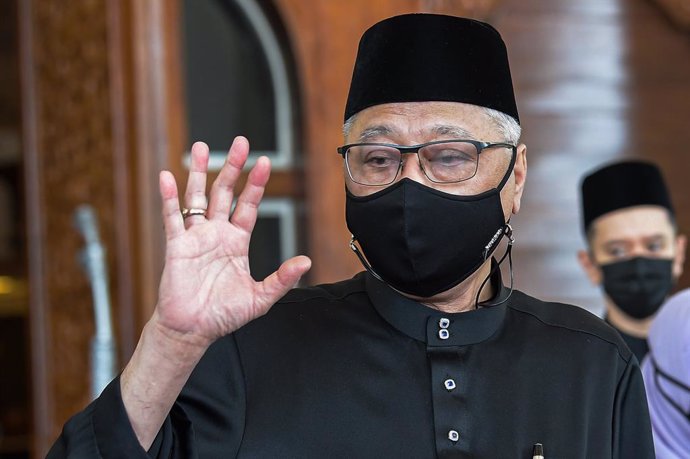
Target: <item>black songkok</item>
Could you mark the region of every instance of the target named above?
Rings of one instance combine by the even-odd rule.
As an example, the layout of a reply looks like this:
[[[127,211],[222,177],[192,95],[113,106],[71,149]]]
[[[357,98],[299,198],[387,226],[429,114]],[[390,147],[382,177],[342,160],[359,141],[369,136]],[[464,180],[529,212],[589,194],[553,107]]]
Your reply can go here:
[[[611,164],[595,171],[584,178],[581,185],[583,214],[583,225],[586,234],[593,220],[607,213],[620,209],[634,206],[649,205],[661,206],[667,209],[674,215],[670,197],[660,170],[652,163],[640,161],[626,161]]]
[[[491,25],[475,20],[443,15],[417,13],[392,17],[375,24],[364,33],[360,41],[344,116],[345,120],[365,108],[381,104],[400,102],[446,101],[467,103],[497,110],[513,117],[520,122],[514,96],[506,48],[500,35]]]

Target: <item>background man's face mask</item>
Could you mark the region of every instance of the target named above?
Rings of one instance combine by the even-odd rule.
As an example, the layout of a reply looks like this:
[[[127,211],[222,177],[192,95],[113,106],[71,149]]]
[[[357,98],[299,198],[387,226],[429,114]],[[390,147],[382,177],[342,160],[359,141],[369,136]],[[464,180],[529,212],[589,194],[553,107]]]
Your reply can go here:
[[[439,191],[406,178],[372,195],[357,197],[347,191],[346,208],[346,218],[348,227],[353,235],[353,248],[366,268],[398,291],[421,297],[429,297],[454,287],[470,276],[490,257],[505,233],[507,228],[500,198],[500,192],[512,172],[515,156],[514,152],[510,165],[498,187],[475,196],[459,196]],[[359,241],[367,260],[362,258],[354,245],[354,240]]]
[[[636,319],[641,319],[651,316],[656,312],[670,292],[673,286],[672,265],[672,259],[659,259],[639,257],[628,260],[606,264],[601,266],[603,274],[603,288],[610,299],[627,315]]]

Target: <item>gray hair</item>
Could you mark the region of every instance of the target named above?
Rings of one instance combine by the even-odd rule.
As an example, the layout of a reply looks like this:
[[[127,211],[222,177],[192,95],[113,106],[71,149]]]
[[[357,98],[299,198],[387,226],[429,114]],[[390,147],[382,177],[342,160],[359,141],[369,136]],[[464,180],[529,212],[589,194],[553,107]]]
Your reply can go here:
[[[357,116],[357,113],[356,113],[346,120],[343,126],[343,133],[344,139],[348,137],[350,133]]]
[[[482,107],[482,109],[487,117],[493,121],[499,132],[505,141],[514,145],[517,145],[521,136],[521,128],[516,119],[504,113],[490,108]]]
[[[521,136],[521,127],[514,118],[502,112],[485,107],[480,107],[484,113],[494,124],[505,141],[514,145],[517,145]],[[346,139],[350,133],[357,116],[357,112],[343,124],[343,134]]]

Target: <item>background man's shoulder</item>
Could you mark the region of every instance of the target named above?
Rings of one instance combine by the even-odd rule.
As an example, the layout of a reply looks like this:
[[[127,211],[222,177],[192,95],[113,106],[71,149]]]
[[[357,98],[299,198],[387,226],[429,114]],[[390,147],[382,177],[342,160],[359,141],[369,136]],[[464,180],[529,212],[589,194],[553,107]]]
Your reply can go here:
[[[516,290],[510,302],[509,307],[515,314],[530,317],[538,322],[545,328],[555,331],[561,330],[563,334],[579,336],[583,340],[589,343],[594,342],[601,346],[615,349],[626,363],[633,355],[617,331],[600,318],[581,307],[569,304],[543,301]]]

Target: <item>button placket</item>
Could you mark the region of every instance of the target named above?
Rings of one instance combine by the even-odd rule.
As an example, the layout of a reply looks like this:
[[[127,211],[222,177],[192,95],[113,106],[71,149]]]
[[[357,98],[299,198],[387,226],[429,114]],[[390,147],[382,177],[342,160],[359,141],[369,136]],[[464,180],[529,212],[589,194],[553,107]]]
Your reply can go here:
[[[448,328],[450,324],[450,319],[444,317],[439,319],[439,328],[438,335],[441,340],[446,340],[450,337],[450,333],[448,329]]]
[[[432,397],[437,454],[438,459],[451,459],[466,451],[468,444],[463,438],[468,422],[465,396],[457,382],[457,378],[463,373],[462,360],[459,355],[460,347],[451,345],[443,346],[435,335],[441,330],[447,330],[440,325],[451,327],[450,320],[442,322],[437,318],[428,323],[428,336],[436,342],[428,346],[427,353],[431,367]]]

